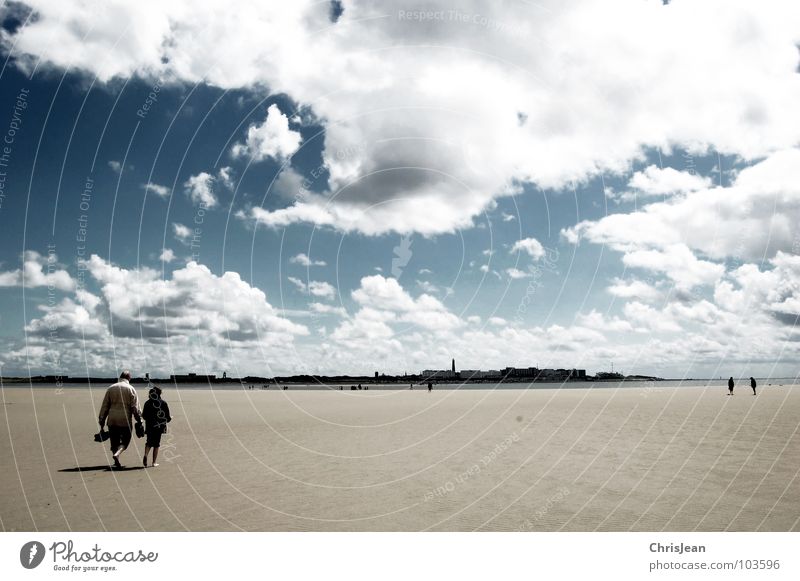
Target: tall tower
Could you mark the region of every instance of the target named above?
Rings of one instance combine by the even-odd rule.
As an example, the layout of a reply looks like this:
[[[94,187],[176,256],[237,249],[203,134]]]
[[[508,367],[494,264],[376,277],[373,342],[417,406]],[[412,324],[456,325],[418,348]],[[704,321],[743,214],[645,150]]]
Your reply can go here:
[[[455,364],[455,360],[453,357],[452,362],[452,372],[455,373],[456,369]]]

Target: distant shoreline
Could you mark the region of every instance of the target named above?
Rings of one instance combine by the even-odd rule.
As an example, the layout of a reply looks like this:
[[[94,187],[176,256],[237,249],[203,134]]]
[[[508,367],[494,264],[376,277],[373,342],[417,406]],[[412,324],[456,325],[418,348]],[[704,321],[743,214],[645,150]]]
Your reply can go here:
[[[138,377],[131,380],[131,384],[177,384],[240,385],[244,386],[253,385],[313,384],[338,385],[364,384],[369,385],[410,385],[425,386],[429,382],[435,385],[478,383],[528,384],[533,383],[599,383],[641,381],[680,381],[655,377],[638,375],[614,377],[595,377],[559,379],[550,378],[516,377],[450,378],[428,378],[417,376],[398,377],[394,376],[384,376],[377,378],[370,376],[323,376],[301,375],[297,376],[271,378],[250,376],[242,378],[219,378],[209,379],[204,376],[189,379],[185,378],[176,379],[170,378],[144,378]],[[118,378],[110,377],[31,376],[33,377],[0,377],[0,382],[11,384],[29,383],[34,384],[108,384],[116,382]],[[695,381],[695,377],[683,381]]]
[[[433,382],[433,389],[448,391],[509,390],[565,390],[618,389],[639,388],[648,390],[682,388],[727,388],[727,378],[707,379],[681,378],[677,379],[631,379],[584,381],[580,380],[556,381],[457,381],[447,381]],[[165,389],[210,391],[265,391],[270,392],[287,390],[306,391],[360,391],[359,384],[362,390],[399,391],[427,391],[427,384],[414,383],[412,388],[410,382],[357,382],[305,381],[261,382],[240,383],[236,381],[214,382],[174,382],[155,379],[149,384],[142,380],[132,382],[138,390],[146,389],[148,385],[156,385]],[[112,378],[94,378],[90,380],[57,382],[51,381],[31,381],[26,378],[0,378],[0,386],[6,389],[52,389],[58,392],[80,389],[103,390],[116,381]],[[797,383],[796,378],[756,378],[761,388],[779,387],[792,387]],[[749,383],[737,382],[737,387],[749,389]]]

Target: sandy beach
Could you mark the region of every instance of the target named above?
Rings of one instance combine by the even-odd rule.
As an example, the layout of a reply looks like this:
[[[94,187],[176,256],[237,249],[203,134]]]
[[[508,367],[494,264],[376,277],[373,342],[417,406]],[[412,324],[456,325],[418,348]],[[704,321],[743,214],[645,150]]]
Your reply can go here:
[[[127,470],[110,471],[108,445],[95,443],[96,413],[105,389],[3,388],[0,421],[0,524],[5,531],[40,530],[182,531],[275,530],[281,531],[378,530],[624,531],[628,530],[773,531],[800,530],[800,387],[766,387],[754,398],[743,385],[731,398],[720,388],[677,388],[656,386],[649,388],[538,389],[401,391],[238,391],[164,390],[175,419],[164,437],[159,468],[141,469],[142,439],[121,456]]]

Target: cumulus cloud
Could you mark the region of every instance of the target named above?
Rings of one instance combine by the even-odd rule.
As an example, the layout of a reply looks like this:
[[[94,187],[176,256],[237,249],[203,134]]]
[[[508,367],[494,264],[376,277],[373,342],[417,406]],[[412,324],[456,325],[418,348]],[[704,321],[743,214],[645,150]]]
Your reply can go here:
[[[82,339],[100,339],[108,337],[108,330],[105,324],[94,315],[93,310],[69,298],[66,298],[56,305],[39,305],[38,309],[44,314],[39,318],[34,319],[24,328],[27,334],[34,337],[38,336],[54,338],[59,340]]]
[[[425,280],[417,280],[416,283],[419,288],[425,292],[431,294],[437,294],[440,290],[437,286],[429,281]]]
[[[289,276],[287,280],[296,286],[301,292],[322,298],[331,299],[336,296],[336,289],[330,284],[324,281],[310,281],[307,283],[298,278]]]
[[[795,225],[800,222],[800,149],[795,148],[778,152],[753,166],[742,169],[729,187],[717,187],[699,190],[662,202],[648,204],[636,212],[613,214],[596,221],[584,221],[562,232],[566,239],[573,242],[584,239],[597,244],[604,244],[623,252],[647,249],[665,249],[676,244],[684,244],[692,250],[713,259],[738,258],[746,260],[760,260],[763,256],[772,257],[778,251],[790,251],[794,242]]]
[[[101,299],[110,316],[109,327],[115,336],[146,336],[159,337],[196,332],[207,332],[236,340],[256,340],[271,333],[285,337],[308,333],[305,328],[279,316],[262,291],[249,285],[236,272],[227,272],[220,276],[214,275],[207,267],[191,261],[183,268],[173,271],[170,279],[160,279],[160,272],[148,268],[124,269],[93,255],[87,263],[88,271],[101,287]]]
[[[306,201],[270,212],[249,210],[240,216],[278,227],[301,221],[372,234],[391,232],[434,234],[467,227],[499,197],[518,191],[516,184],[528,182],[552,189],[605,172],[622,172],[648,148],[686,147],[700,153],[711,149],[752,161],[796,144],[800,135],[800,84],[797,77],[800,6],[793,3],[705,0],[697,2],[585,1],[569,5],[549,0],[537,5],[478,2],[470,10],[501,26],[476,29],[475,24],[444,20],[422,23],[401,16],[417,9],[448,11],[450,5],[404,3],[402,12],[361,0],[348,1],[342,14],[332,23],[328,3],[302,0],[280,8],[240,0],[226,4],[177,2],[75,5],[68,12],[55,0],[28,0],[37,17],[13,32],[3,32],[2,43],[25,69],[36,65],[84,70],[104,81],[137,75],[187,83],[203,81],[227,89],[268,87],[307,107],[325,130],[323,160],[330,173],[327,190]],[[301,141],[274,104],[262,124],[253,126],[234,152],[258,158],[290,156]]]
[[[391,313],[399,321],[408,322],[427,329],[452,329],[460,326],[464,323],[456,316],[449,312],[439,300],[428,294],[423,294],[415,299],[403,288],[395,278],[387,278],[380,275],[372,275],[361,279],[360,287],[352,292],[352,297],[362,308]]]
[[[63,291],[69,291],[75,288],[75,282],[68,272],[59,265],[57,255],[51,253],[46,257],[34,251],[25,251],[23,255],[23,261],[22,268],[4,272],[0,272],[0,287],[15,287],[24,286],[25,288],[50,287]]]
[[[248,156],[254,161],[260,161],[267,158],[271,158],[279,160],[284,160],[292,156],[299,149],[302,138],[300,133],[289,128],[289,121],[286,115],[282,113],[277,105],[273,104],[268,108],[266,120],[260,125],[252,125],[248,128],[245,143],[235,143],[231,151],[234,157]]]
[[[310,310],[314,313],[330,315],[336,315],[345,318],[347,317],[347,311],[342,307],[337,307],[329,305],[322,303],[315,302],[309,304]]]
[[[161,185],[154,183],[150,182],[141,186],[145,189],[146,193],[151,193],[161,198],[167,198],[171,193],[171,189],[166,186]]]
[[[265,293],[243,281],[237,273],[229,272],[217,276],[204,266],[194,262],[174,271],[169,278],[161,278],[161,271],[144,267],[128,269],[119,267],[94,255],[82,265],[88,274],[86,280],[99,289],[96,294],[82,289],[56,303],[39,305],[41,315],[32,319],[25,328],[30,349],[12,349],[0,355],[0,360],[13,365],[23,365],[28,357],[47,357],[36,365],[46,366],[48,361],[58,361],[57,371],[79,372],[88,368],[94,371],[107,372],[110,361],[126,361],[142,370],[174,373],[178,370],[207,369],[212,372],[228,369],[242,361],[253,371],[257,361],[268,370],[270,364],[261,351],[265,347],[287,361],[291,356],[295,338],[308,335],[308,329],[287,319],[267,301]]]
[[[593,310],[588,313],[579,316],[578,320],[581,325],[588,328],[603,331],[626,332],[635,330],[629,321],[615,317],[608,317],[595,310]]]
[[[674,244],[663,249],[643,250],[636,250],[625,254],[622,261],[626,266],[648,270],[653,272],[662,273],[674,281],[679,289],[690,289],[699,285],[710,285],[716,282],[725,272],[724,265],[698,259],[687,246],[680,244]]]
[[[728,187],[710,187],[689,191],[662,201],[647,204],[637,211],[609,215],[597,220],[584,221],[561,232],[566,239],[575,243],[581,240],[606,245],[621,253],[624,266],[643,270],[663,279],[657,280],[655,285],[638,282],[626,284],[616,281],[609,287],[609,292],[618,297],[651,303],[669,293],[671,299],[694,302],[696,298],[685,294],[698,286],[719,288],[718,283],[727,277],[726,264],[746,261],[758,272],[758,264],[798,250],[796,224],[800,223],[800,148],[776,152],[760,162],[740,170]],[[644,312],[643,306],[633,305],[631,313],[637,316]]]
[[[173,223],[173,232],[175,239],[184,244],[188,244],[193,234],[192,230],[188,227],[182,224],[178,223]]]
[[[530,277],[532,273],[525,271],[513,267],[506,269],[506,273],[512,280],[516,280]]]
[[[629,190],[618,194],[612,192],[610,197],[623,201],[629,201],[639,198],[644,198],[660,196],[670,196],[707,189],[711,186],[711,179],[686,171],[680,171],[670,167],[660,168],[652,164],[644,170],[634,173],[628,183]]]
[[[204,206],[208,208],[213,208],[218,204],[217,199],[213,192],[214,177],[206,172],[200,172],[199,174],[189,177],[184,184],[185,191],[193,203]]]
[[[221,167],[215,176],[207,172],[200,172],[199,174],[189,177],[184,184],[184,191],[193,203],[208,208],[213,208],[217,206],[219,202],[215,191],[219,185],[231,191],[234,186],[234,181],[232,175],[232,169],[229,167]]]
[[[537,260],[545,256],[546,252],[542,244],[534,238],[525,238],[515,242],[511,249],[510,253],[519,252],[526,252],[532,259]]]
[[[661,293],[654,287],[650,284],[639,280],[634,280],[626,281],[619,279],[614,279],[608,288],[608,292],[614,296],[626,299],[639,299],[648,302],[657,300],[661,297]]]
[[[235,187],[235,181],[232,167],[221,167],[218,172],[217,177],[218,182],[226,189],[232,191]]]
[[[326,262],[321,260],[313,260],[309,258],[305,253],[301,253],[289,259],[291,263],[293,263],[308,267],[313,266],[326,266]]]
[[[174,250],[173,252],[171,249],[164,248],[161,253],[159,257],[160,261],[168,263],[173,261],[175,258]]]

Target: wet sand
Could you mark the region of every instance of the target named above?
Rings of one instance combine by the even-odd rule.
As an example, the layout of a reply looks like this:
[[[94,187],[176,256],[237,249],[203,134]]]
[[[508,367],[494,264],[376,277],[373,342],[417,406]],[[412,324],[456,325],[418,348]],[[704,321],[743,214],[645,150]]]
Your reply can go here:
[[[144,440],[137,440],[121,457],[128,470],[111,472],[108,445],[93,442],[102,389],[3,388],[0,420],[0,525],[3,530],[196,530],[383,530],[624,531],[628,530],[773,531],[800,530],[800,387],[766,387],[755,397],[741,387],[732,398],[719,388],[620,388],[472,391],[237,391],[165,390],[175,419],[164,437],[159,468],[140,469]]]

